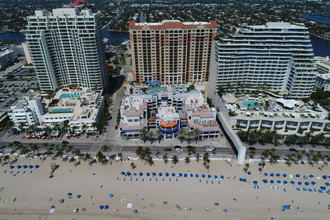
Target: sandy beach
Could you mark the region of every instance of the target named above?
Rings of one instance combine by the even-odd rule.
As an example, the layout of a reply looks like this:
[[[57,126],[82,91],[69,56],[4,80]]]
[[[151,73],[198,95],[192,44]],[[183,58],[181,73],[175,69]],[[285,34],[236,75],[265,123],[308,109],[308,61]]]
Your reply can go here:
[[[313,167],[306,165],[293,165],[289,167],[283,163],[272,165],[267,164],[262,173],[258,171],[258,162],[251,163],[249,170],[253,174],[249,175],[243,171],[244,166],[239,166],[234,163],[230,164],[224,161],[211,161],[209,173],[200,162],[193,160],[187,165],[181,160],[176,166],[170,162],[165,165],[163,161],[155,161],[155,165],[150,166],[139,160],[133,160],[137,168],[133,171],[130,165],[132,160],[124,162],[115,162],[110,165],[95,164],[90,167],[86,161],[76,167],[71,163],[48,159],[42,162],[38,159],[29,160],[21,157],[16,165],[40,165],[39,169],[19,168],[10,169],[8,165],[0,167],[0,219],[15,220],[46,219],[50,220],[65,219],[83,220],[91,219],[95,220],[108,219],[238,219],[328,219],[329,215],[330,196],[325,189],[324,193],[303,191],[303,188],[318,189],[328,181],[322,178],[323,174],[330,175],[329,167],[319,170],[317,164]],[[299,185],[281,185],[276,183],[277,180],[298,181],[315,181],[317,185],[311,186]],[[301,177],[265,177],[263,172],[293,175],[299,173]],[[52,161],[61,166],[54,172],[54,178],[49,178],[50,165]],[[188,177],[171,177],[172,173],[187,173]],[[291,205],[291,211],[281,211],[283,205]],[[133,173],[132,177],[120,175],[122,171]],[[274,184],[262,182],[262,179],[275,180]],[[56,206],[55,212],[51,215],[49,211],[51,206]],[[109,205],[109,209],[101,210],[99,205]],[[304,175],[308,176],[314,174],[314,179],[303,179]],[[211,174],[212,178],[202,178],[202,174]],[[214,175],[220,176],[224,174],[224,179],[214,179]],[[259,189],[255,189],[253,181],[258,181]],[[199,177],[190,177],[190,173],[199,175]],[[246,178],[247,182],[239,181],[239,178]],[[77,213],[72,213],[74,208],[80,209]],[[71,199],[67,195],[70,191],[73,195]],[[156,172],[158,176],[152,177],[152,172]],[[132,208],[127,208],[128,203],[132,203]],[[151,176],[147,177],[145,172],[150,172]],[[60,199],[64,199],[63,204],[59,203]],[[81,198],[76,198],[77,194],[81,194]],[[171,173],[167,178],[165,172]],[[139,176],[139,172],[143,172],[143,176]],[[162,172],[163,176],[159,176],[158,172]],[[296,191],[297,186],[302,191]],[[108,197],[111,192],[114,197]],[[135,208],[138,213],[132,213]],[[209,207],[209,211],[204,210]]]

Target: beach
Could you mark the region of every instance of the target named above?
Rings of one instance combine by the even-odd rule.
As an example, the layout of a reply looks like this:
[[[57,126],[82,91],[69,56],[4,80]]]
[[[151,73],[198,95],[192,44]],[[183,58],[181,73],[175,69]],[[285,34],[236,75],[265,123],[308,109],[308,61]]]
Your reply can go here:
[[[201,161],[197,162],[193,159],[188,165],[182,160],[174,166],[170,161],[166,165],[162,160],[156,161],[152,167],[140,160],[134,160],[136,167],[133,171],[130,165],[133,159],[124,162],[116,161],[109,165],[94,164],[90,167],[87,162],[81,161],[81,165],[75,167],[72,163],[49,159],[42,161],[36,158],[31,160],[21,157],[15,165],[31,165],[40,164],[39,168],[19,168],[10,169],[8,164],[0,168],[0,199],[0,220],[5,219],[25,220],[40,219],[54,220],[61,219],[87,220],[116,219],[239,219],[328,219],[329,213],[330,196],[326,191],[320,192],[296,191],[296,187],[318,189],[330,180],[324,180],[321,176],[330,174],[328,165],[321,171],[318,165],[313,166],[300,164],[289,167],[283,163],[278,163],[273,165],[267,164],[262,172],[258,172],[258,162],[250,163],[250,176],[243,171],[244,166],[240,166],[233,162],[226,162],[222,160],[211,160],[209,172],[204,168]],[[288,184],[276,184],[277,180],[298,181],[315,181],[316,185],[302,186]],[[55,172],[53,178],[49,178],[51,162],[60,166]],[[286,174],[286,179],[282,176],[276,177],[264,176],[264,172]],[[291,210],[282,211],[282,205],[290,205]],[[262,182],[262,179],[275,180],[274,184]],[[314,174],[314,179],[303,179],[303,175],[308,176]],[[189,177],[178,177],[179,173],[186,173]],[[49,213],[51,206],[56,206],[53,214]],[[100,205],[109,205],[108,209],[100,209]],[[132,176],[122,175],[121,172],[130,172]],[[302,176],[290,178],[290,175],[294,176],[298,173]],[[252,181],[258,181],[258,189]],[[79,209],[77,213],[73,213],[74,207]],[[246,182],[240,181],[239,178],[246,178]],[[126,208],[130,202],[132,207]],[[148,171],[151,176],[145,176]],[[70,199],[68,193],[73,193]],[[143,171],[142,177],[138,174]],[[207,175],[203,179],[202,174]],[[108,196],[111,192],[113,197]],[[132,212],[135,208],[137,213]],[[200,174],[197,178],[195,174]],[[213,175],[217,175],[216,180]],[[223,180],[219,177],[223,175]],[[63,199],[63,203],[58,202]],[[153,176],[154,171],[157,175]],[[167,171],[170,175],[166,176]],[[190,177],[191,172],[194,176]],[[211,178],[206,177],[210,174]],[[79,194],[80,198],[75,197]]]

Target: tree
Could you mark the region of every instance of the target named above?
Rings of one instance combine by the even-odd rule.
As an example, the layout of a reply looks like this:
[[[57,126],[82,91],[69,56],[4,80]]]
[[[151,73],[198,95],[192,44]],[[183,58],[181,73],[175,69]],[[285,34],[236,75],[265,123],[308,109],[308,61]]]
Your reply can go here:
[[[201,130],[197,128],[198,129],[194,129],[193,132],[192,132],[195,137],[196,141],[196,145],[197,143],[197,142],[200,138]]]
[[[109,157],[109,149],[110,149],[107,145],[103,145],[102,148],[102,152],[107,153],[108,159]]]
[[[152,157],[148,156],[150,157],[147,157],[146,161],[150,166],[154,165],[154,161],[153,161]]]
[[[130,165],[133,170],[136,168],[136,164],[135,166],[134,162],[130,162],[132,163]]]
[[[139,146],[139,148],[138,146],[135,152],[138,157],[142,160],[143,160],[143,147]]]
[[[84,157],[84,161],[90,161],[91,159],[91,154],[87,153],[86,153]]]
[[[168,162],[168,155],[166,154],[164,155],[162,156],[164,157],[162,157],[165,164],[169,163]]]
[[[247,172],[250,167],[250,164],[246,163],[243,169],[245,173]]]
[[[140,133],[142,137],[141,137],[145,144],[146,140],[147,142],[148,136],[148,130],[144,128],[145,129],[142,129]]]
[[[200,158],[200,154],[198,152],[196,155],[196,161],[199,162]]]
[[[178,157],[175,155],[173,155],[172,158],[172,163],[175,165],[179,162]]]
[[[178,135],[180,142],[181,140],[181,144],[184,140],[184,138],[186,133],[185,129],[181,129],[178,131]]]
[[[250,158],[253,159],[255,157],[256,153],[253,149],[251,152],[250,150]]]
[[[187,157],[185,157],[185,163],[188,164],[190,163],[190,159],[187,155]]]

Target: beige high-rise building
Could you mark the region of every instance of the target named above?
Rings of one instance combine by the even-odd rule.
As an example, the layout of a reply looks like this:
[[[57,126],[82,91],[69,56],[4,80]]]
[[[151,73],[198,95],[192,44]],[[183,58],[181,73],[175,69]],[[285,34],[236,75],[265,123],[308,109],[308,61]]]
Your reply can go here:
[[[131,45],[132,64],[135,80],[141,81],[160,81],[161,85],[170,84],[184,84],[192,82],[204,82],[209,80],[210,64],[212,42],[217,33],[217,25],[216,21],[206,22],[181,22],[177,20],[165,20],[159,23],[136,23],[132,21],[129,22],[130,41]]]

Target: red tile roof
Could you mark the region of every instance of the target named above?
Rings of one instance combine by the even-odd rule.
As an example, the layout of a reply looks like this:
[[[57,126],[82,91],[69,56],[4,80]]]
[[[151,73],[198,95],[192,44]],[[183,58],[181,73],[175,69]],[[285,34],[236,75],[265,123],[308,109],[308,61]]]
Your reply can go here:
[[[75,0],[74,2],[63,5],[66,6],[81,6],[85,3],[89,3],[85,0]]]

